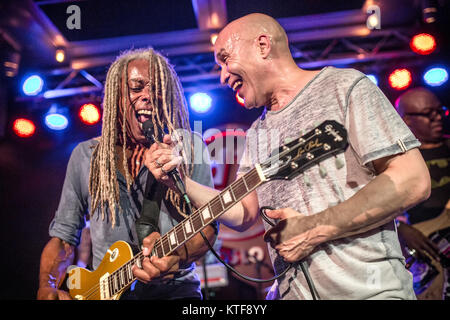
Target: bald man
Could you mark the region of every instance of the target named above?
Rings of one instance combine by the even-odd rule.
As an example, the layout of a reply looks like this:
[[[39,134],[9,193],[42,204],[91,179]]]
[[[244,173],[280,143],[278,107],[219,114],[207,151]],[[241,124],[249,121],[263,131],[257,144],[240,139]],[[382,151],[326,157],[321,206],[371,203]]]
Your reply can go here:
[[[450,140],[443,135],[444,125],[443,121],[446,110],[437,96],[427,88],[419,87],[407,91],[398,98],[396,102],[397,110],[405,122],[422,144],[419,149],[425,160],[431,176],[431,196],[425,201],[408,210],[404,220],[399,216],[398,230],[400,238],[412,253],[417,253],[418,258],[427,259],[427,255],[437,260],[441,259],[438,246],[421,232],[410,224],[414,225],[428,221],[428,225],[434,219],[438,224],[434,226],[431,235],[435,232],[450,227],[450,221],[447,213],[447,219],[435,219],[443,213],[450,196],[450,171],[449,167],[450,157]],[[439,294],[444,298],[449,299],[450,295],[445,289],[448,283]],[[425,270],[411,270],[414,274],[423,272]],[[423,286],[418,286],[416,291],[423,290]],[[416,278],[424,279],[420,275]],[[447,235],[448,232],[441,232]]]
[[[219,221],[236,230],[245,230],[257,221],[261,206],[271,206],[277,209],[266,213],[277,224],[274,229],[267,224],[265,238],[270,244],[269,250],[276,274],[280,273],[292,263],[292,267],[276,281],[267,298],[286,299],[415,299],[411,274],[406,270],[393,219],[404,210],[427,198],[429,194],[430,180],[426,166],[417,148],[420,144],[379,89],[366,77],[356,70],[327,67],[320,70],[309,71],[299,68],[290,54],[287,35],[275,19],[263,14],[251,14],[231,22],[220,33],[214,45],[215,58],[221,69],[220,80],[244,98],[247,109],[264,107],[261,117],[254,122],[247,133],[245,151],[240,163],[239,178],[257,164],[267,159],[272,147],[301,136],[326,120],[334,120],[344,125],[348,131],[350,147],[335,158],[328,159],[309,169],[290,181],[278,180],[265,183],[250,193],[220,217]],[[186,178],[187,192],[195,206],[200,207],[219,193]],[[171,159],[169,146],[160,146],[150,150],[149,160],[167,162]],[[306,264],[312,283],[305,280],[301,260]],[[277,141],[267,142],[274,137],[264,132],[277,132]],[[165,143],[169,145],[171,141],[166,138]]]
[[[446,110],[441,102],[436,95],[429,90],[421,87],[409,90],[399,97],[396,102],[396,106],[400,115],[411,130],[421,143],[420,150],[424,158],[431,173],[432,185],[432,190],[431,197],[425,202],[408,210],[410,223],[418,223],[438,216],[444,208],[449,198],[450,192],[450,175],[449,166],[440,164],[450,160],[449,139],[444,138],[443,132],[444,126],[443,122]]]

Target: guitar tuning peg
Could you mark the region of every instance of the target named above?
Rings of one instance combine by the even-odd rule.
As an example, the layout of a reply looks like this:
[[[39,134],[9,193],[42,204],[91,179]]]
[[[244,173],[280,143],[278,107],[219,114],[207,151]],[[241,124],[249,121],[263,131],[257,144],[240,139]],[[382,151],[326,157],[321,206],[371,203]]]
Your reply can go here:
[[[325,178],[327,174],[327,172],[325,168],[326,167],[324,167],[320,165],[319,166],[319,173],[321,177],[321,178]]]
[[[298,164],[294,162],[291,162],[290,167],[293,169],[297,169],[298,168]]]
[[[311,186],[311,182],[308,176],[304,174],[303,177],[304,182],[307,187],[310,187]]]
[[[335,164],[337,169],[341,169],[345,165],[343,160],[341,159],[337,156],[335,156]]]

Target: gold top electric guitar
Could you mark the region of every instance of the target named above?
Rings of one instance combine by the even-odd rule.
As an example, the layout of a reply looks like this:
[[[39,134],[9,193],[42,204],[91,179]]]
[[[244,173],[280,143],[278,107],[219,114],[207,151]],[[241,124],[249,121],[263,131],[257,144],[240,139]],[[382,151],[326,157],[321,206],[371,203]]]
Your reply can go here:
[[[189,216],[155,242],[151,255],[155,255],[160,258],[169,255],[229,209],[235,204],[263,183],[272,180],[279,179],[290,180],[308,168],[327,158],[335,155],[345,150],[347,146],[347,134],[345,128],[340,124],[334,121],[326,121],[306,134],[274,150],[266,161],[260,164],[256,164],[254,168],[232,183],[206,204],[199,208]],[[136,279],[131,270],[134,264],[139,265],[144,258],[142,251],[134,256],[130,245],[123,241],[116,241],[108,250],[97,269],[93,271],[74,266],[68,269],[67,287],[72,298],[82,300],[117,300],[131,285]]]

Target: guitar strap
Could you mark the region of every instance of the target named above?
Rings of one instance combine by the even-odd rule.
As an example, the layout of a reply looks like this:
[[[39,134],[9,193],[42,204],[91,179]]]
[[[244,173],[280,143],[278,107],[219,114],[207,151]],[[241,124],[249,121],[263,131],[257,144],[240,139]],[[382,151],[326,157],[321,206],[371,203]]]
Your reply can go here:
[[[136,229],[139,245],[143,245],[142,244],[143,239],[153,232],[160,232],[158,225],[159,223],[159,218],[162,200],[165,193],[167,189],[162,183],[158,183],[149,170],[143,197],[143,202],[140,217],[136,221]]]

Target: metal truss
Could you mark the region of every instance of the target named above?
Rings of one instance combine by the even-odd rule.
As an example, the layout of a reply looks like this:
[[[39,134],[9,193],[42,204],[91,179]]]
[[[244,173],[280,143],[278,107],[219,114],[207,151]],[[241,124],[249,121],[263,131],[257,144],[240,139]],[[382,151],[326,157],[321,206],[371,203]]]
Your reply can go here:
[[[51,99],[95,93],[99,94],[102,90],[108,66],[120,52],[133,47],[153,47],[167,56],[174,67],[186,92],[201,90],[212,90],[220,88],[219,69],[215,63],[210,36],[222,26],[226,20],[226,12],[224,12],[224,1],[204,0],[193,1],[200,28],[193,30],[185,30],[160,34],[137,35],[124,37],[87,41],[71,42],[66,46],[67,56],[71,58],[69,66],[42,70],[50,89],[38,96],[17,99]],[[292,54],[296,62],[301,68],[314,69],[329,65],[336,66],[363,66],[368,69],[386,65],[387,61],[407,60],[415,57],[409,46],[411,28],[404,30],[398,28],[369,30],[366,25],[367,14],[361,10],[351,10],[308,16],[277,19],[287,32]],[[220,13],[217,24],[211,27],[210,22],[211,12],[205,12],[207,5],[212,3],[216,6],[216,12]]]

